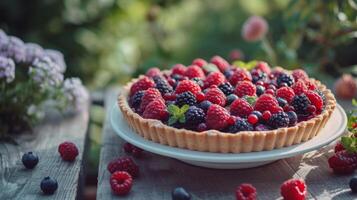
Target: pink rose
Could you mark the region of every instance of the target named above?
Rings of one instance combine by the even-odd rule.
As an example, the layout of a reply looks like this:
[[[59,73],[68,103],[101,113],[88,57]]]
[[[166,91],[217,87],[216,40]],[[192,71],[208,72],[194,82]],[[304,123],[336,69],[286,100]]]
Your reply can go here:
[[[257,16],[252,16],[244,23],[242,31],[242,37],[247,41],[253,42],[256,41],[260,40],[264,37],[268,30],[268,25],[265,19],[261,17]]]

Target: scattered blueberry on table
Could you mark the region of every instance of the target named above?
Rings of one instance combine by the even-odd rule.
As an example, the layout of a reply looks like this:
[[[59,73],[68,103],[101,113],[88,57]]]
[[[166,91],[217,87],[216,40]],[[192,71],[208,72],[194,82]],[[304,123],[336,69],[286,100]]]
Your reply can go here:
[[[22,157],[22,162],[24,166],[28,169],[32,169],[38,164],[39,160],[38,156],[32,152],[27,152],[29,153],[25,153]]]

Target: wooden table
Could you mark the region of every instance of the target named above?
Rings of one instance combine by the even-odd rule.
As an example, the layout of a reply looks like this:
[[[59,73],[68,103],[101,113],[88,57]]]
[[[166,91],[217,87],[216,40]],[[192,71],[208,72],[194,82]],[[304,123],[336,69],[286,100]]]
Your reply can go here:
[[[89,114],[88,109],[76,115],[68,116],[59,118],[59,116],[47,119],[45,123],[35,128],[32,134],[24,134],[20,135],[15,138],[17,145],[0,141],[0,200],[21,199],[27,200],[50,199],[64,199],[68,200],[80,198],[81,194],[83,171],[83,157],[87,136],[87,130],[89,119]],[[71,141],[75,143],[79,149],[79,155],[74,162],[65,162],[61,159],[57,150],[59,144],[64,141]],[[40,182],[46,175],[56,179],[59,185],[55,194],[50,196],[43,195],[40,188]],[[39,157],[39,164],[33,169],[26,169],[21,162],[21,158],[24,153],[30,151],[34,151]]]
[[[292,178],[301,178],[305,180],[308,186],[308,199],[337,199],[342,200],[353,199],[357,199],[357,195],[350,194],[348,183],[351,176],[339,176],[332,174],[327,162],[328,157],[333,154],[332,145],[322,149],[291,158],[280,160],[271,164],[256,168],[239,170],[218,170],[202,168],[189,165],[174,159],[146,152],[143,158],[135,159],[140,168],[140,177],[134,180],[134,184],[131,192],[126,196],[119,199],[152,200],[171,200],[171,190],[178,186],[182,186],[193,194],[194,199],[215,200],[222,199],[226,200],[235,199],[234,193],[235,187],[242,183],[251,183],[258,189],[258,199],[281,199],[280,192],[280,185],[286,180]],[[109,182],[110,173],[106,169],[107,165],[112,159],[126,155],[122,148],[124,141],[116,135],[111,126],[107,115],[104,126],[102,140],[103,144],[101,149],[98,179],[97,200],[112,199],[118,198],[112,194]],[[109,90],[105,99],[105,105],[108,116],[110,110],[115,102],[119,90]],[[342,102],[343,107],[349,107],[349,102]]]

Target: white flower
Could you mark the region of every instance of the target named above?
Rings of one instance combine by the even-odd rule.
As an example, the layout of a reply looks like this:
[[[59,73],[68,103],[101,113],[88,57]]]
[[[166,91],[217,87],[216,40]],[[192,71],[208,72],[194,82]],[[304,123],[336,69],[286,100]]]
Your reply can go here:
[[[29,74],[33,81],[37,83],[42,88],[46,87],[47,86],[59,86],[63,81],[63,75],[60,71],[60,66],[53,62],[49,57],[45,56],[44,57],[36,58],[35,60],[29,69]]]
[[[12,59],[7,58],[0,56],[0,80],[2,79],[6,80],[7,83],[9,83],[13,81],[15,77],[15,65]]]
[[[78,78],[69,78],[65,80],[63,86],[63,90],[66,98],[77,111],[80,111],[86,108],[89,97],[88,91],[86,89],[82,84],[81,80]]]

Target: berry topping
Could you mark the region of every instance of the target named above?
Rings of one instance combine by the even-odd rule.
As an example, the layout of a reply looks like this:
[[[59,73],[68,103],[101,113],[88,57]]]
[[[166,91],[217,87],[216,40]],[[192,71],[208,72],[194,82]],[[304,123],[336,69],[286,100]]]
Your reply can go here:
[[[261,61],[259,61],[256,66],[255,69],[257,70],[261,70],[259,71],[263,72],[267,74],[270,74],[271,72],[270,65],[269,67],[268,63]]]
[[[43,193],[49,195],[54,194],[54,193],[57,189],[58,188],[58,184],[56,180],[49,177],[45,177],[41,182],[40,187]]]
[[[113,160],[108,164],[107,168],[109,172],[113,174],[114,172],[119,171],[124,171],[129,173],[134,178],[139,176],[139,168],[133,160],[129,157],[121,157],[123,158],[118,158]]]
[[[176,188],[172,191],[172,200],[190,200],[191,198],[190,192],[189,194],[185,189],[181,187],[178,187]]]
[[[219,56],[215,56],[211,58],[210,62],[218,67],[218,69],[222,72],[223,72],[230,66],[228,62],[226,60]]]
[[[299,80],[303,80],[304,81],[308,79],[308,75],[307,74],[304,70],[300,69],[295,69],[297,70],[293,70],[292,75],[294,78],[295,82]]]
[[[242,184],[238,187],[237,187],[235,192],[236,196],[236,200],[256,200],[257,198],[257,192],[255,187],[250,184]]]
[[[197,59],[193,60],[192,65],[196,65],[200,67],[204,67],[203,66],[207,65],[207,63],[204,59],[200,58],[195,58]]]
[[[202,88],[204,85],[203,81],[202,80],[202,79],[195,77],[196,78],[192,78],[191,80],[196,82],[196,84],[197,84]]]
[[[159,68],[155,67],[154,68],[150,68],[146,73],[146,77],[147,76],[151,78],[157,76],[159,76],[161,73]]]
[[[145,76],[146,77],[144,77],[140,79],[131,86],[130,91],[130,96],[135,94],[137,92],[141,90],[146,90],[155,86],[155,85],[154,81],[149,78]]]
[[[194,78],[201,78],[201,79],[205,77],[205,75],[203,71],[199,66],[195,65],[191,65],[187,67],[187,69],[184,74],[185,76],[191,79]]]
[[[225,95],[220,89],[216,88],[209,88],[205,95],[205,100],[210,101],[212,103],[217,104],[221,106],[225,106],[226,102],[226,98]]]
[[[266,121],[268,121],[269,120],[271,116],[271,112],[269,111],[264,111],[262,115],[262,118]]]
[[[251,81],[252,79],[251,75],[248,73],[250,72],[248,72],[243,69],[240,69],[240,68],[236,70],[230,78],[229,81],[233,86],[237,86],[236,85],[239,81],[243,81],[248,80],[246,81]]]
[[[279,113],[272,114],[272,115],[269,120],[268,124],[272,127],[274,128],[287,127],[289,126],[289,116],[284,112],[277,112]]]
[[[186,124],[191,127],[195,127],[195,129],[197,125],[203,122],[204,122],[205,118],[205,113],[202,109],[195,106],[191,106],[187,111],[185,114]]]
[[[311,103],[307,96],[304,94],[300,94],[302,95],[296,95],[293,99],[291,103],[291,104],[294,108],[295,112],[298,114],[307,114],[308,112],[308,107]]]
[[[295,83],[292,87],[292,90],[293,88],[295,94],[299,95],[306,92],[308,90],[304,82],[300,80],[296,82]]]
[[[231,114],[237,116],[242,117],[246,117],[253,111],[253,107],[244,99],[237,99],[231,104],[230,109]]]
[[[225,82],[226,80],[225,76],[220,72],[213,72],[209,74],[206,78],[204,82],[204,85],[206,88],[211,86],[212,85],[219,85]]]
[[[67,141],[60,144],[58,148],[58,153],[59,151],[60,155],[64,161],[74,161],[76,157],[77,157],[79,153],[78,149],[74,143],[70,142]]]
[[[291,102],[295,95],[294,90],[292,88],[286,87],[283,87],[279,88],[276,92],[276,96],[279,97],[283,98],[289,102]]]
[[[304,181],[300,179],[292,179],[285,181],[281,186],[281,195],[282,195],[284,200],[304,200],[306,196],[307,192],[307,187]]]
[[[212,104],[210,101],[205,101],[207,100],[203,101],[199,104],[199,107],[205,111],[206,113],[207,111]]]
[[[271,95],[267,94],[264,94],[260,96],[255,103],[254,108],[254,110],[257,110],[263,113],[265,111],[270,111],[271,113],[275,113],[276,111],[276,107],[280,106],[279,105],[277,100]]]
[[[286,83],[289,87],[293,85],[294,83],[294,78],[292,76],[285,73],[283,73],[278,76],[276,81],[278,86],[280,86],[284,83]]]
[[[276,98],[280,107],[284,107],[284,106],[288,105],[288,102],[283,98],[278,97]]]
[[[348,151],[344,150],[343,150],[336,153],[328,159],[328,163],[330,168],[332,169],[334,173],[339,174],[349,174],[354,172],[354,171],[357,167],[357,154],[355,153],[349,153]]]
[[[238,96],[235,95],[235,94],[231,94],[227,96],[226,101],[226,106],[228,106],[232,104],[237,98],[238,100]]]
[[[288,115],[289,121],[289,126],[293,126],[296,125],[297,121],[298,121],[298,117],[296,113],[293,111],[289,111],[285,113]]]
[[[247,119],[248,122],[253,125],[256,124],[259,120],[260,119],[256,116],[258,115],[252,114],[250,114]]]
[[[227,122],[230,117],[230,116],[227,110],[224,108],[216,104],[214,104],[210,106],[207,112],[206,120],[206,124],[208,128],[219,130],[221,130],[227,127],[228,123],[229,122]]]
[[[28,153],[23,154],[22,158],[22,162],[24,166],[28,169],[32,169],[38,164],[39,160],[38,156],[32,152],[28,152]]]
[[[110,183],[112,191],[117,195],[125,195],[129,193],[131,189],[132,185],[132,178],[130,174],[124,171],[117,171],[111,175],[110,179]]]
[[[221,84],[217,87],[227,96],[231,94],[233,94],[234,90],[234,87],[228,82]]]
[[[253,126],[244,119],[237,119],[234,124],[235,125],[230,126],[228,131],[231,133],[236,133],[242,131],[252,131],[254,130]]]
[[[184,65],[180,64],[177,64],[173,66],[172,69],[172,74],[175,75],[179,75],[183,76],[185,74],[186,68]]]
[[[153,76],[153,79],[155,83],[155,87],[159,90],[162,95],[169,93],[172,93],[173,91],[173,89],[169,83],[163,78],[159,76],[155,76],[154,78]]]
[[[317,110],[320,111],[323,109],[324,104],[323,100],[319,94],[313,91],[310,91],[310,90],[305,93],[308,98],[310,101],[312,105],[314,105]]]
[[[254,84],[252,82],[248,81],[240,81],[242,82],[238,82],[237,87],[236,85],[235,93],[238,97],[242,97],[247,95],[248,96],[254,96],[256,92],[256,88]]]
[[[150,89],[146,90],[142,98],[142,100],[140,106],[140,112],[144,112],[146,107],[150,103],[155,100],[162,100],[164,103],[164,100],[161,95],[161,94],[158,89],[154,88],[148,88]]]
[[[143,118],[150,119],[155,119],[159,120],[164,121],[167,119],[168,115],[167,109],[165,103],[160,99],[155,99],[147,105],[143,113]]]
[[[184,105],[187,105],[192,106],[196,104],[197,102],[195,95],[190,92],[184,92],[180,94],[178,94],[176,99],[175,104],[180,107]]]
[[[140,106],[142,99],[142,98],[144,95],[145,91],[141,90],[143,91],[139,91],[137,92],[132,96],[130,98],[129,103],[132,108],[138,109]]]
[[[199,92],[201,92],[201,89],[199,85],[194,81],[190,80],[184,80],[180,82],[179,82],[175,90],[176,94],[180,94],[186,92],[190,92],[195,95],[196,94]]]
[[[262,95],[265,91],[265,90],[264,86],[260,85],[257,85],[256,88],[256,95],[258,96]]]

